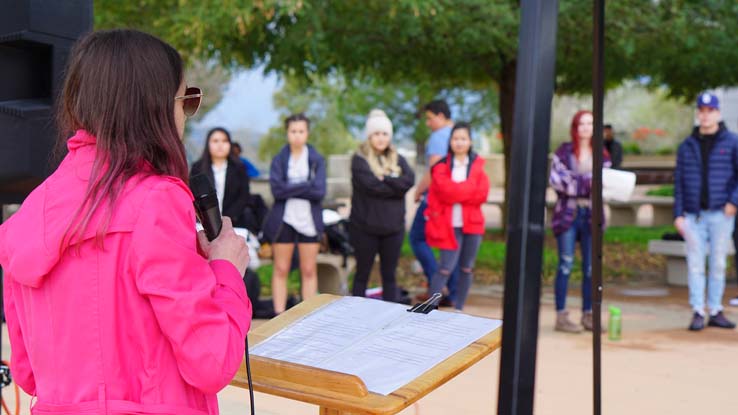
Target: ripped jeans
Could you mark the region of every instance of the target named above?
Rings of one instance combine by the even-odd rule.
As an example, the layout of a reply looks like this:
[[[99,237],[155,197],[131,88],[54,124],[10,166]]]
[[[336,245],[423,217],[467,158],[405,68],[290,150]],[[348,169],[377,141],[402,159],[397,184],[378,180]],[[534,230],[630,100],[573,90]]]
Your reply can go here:
[[[440,250],[440,261],[439,268],[432,277],[430,286],[429,293],[441,292],[442,288],[447,285],[450,276],[457,267],[460,269],[459,276],[456,287],[456,296],[454,300],[454,307],[459,310],[463,309],[473,279],[472,272],[480,245],[482,240],[482,235],[474,234],[467,234],[463,233],[462,228],[454,228],[455,237],[459,247],[455,250]]]
[[[561,311],[565,310],[568,287],[568,281],[574,264],[575,248],[576,242],[579,240],[582,259],[583,276],[582,281],[582,311],[591,311],[592,307],[591,251],[592,242],[590,225],[591,209],[584,207],[578,207],[574,221],[569,229],[557,236],[559,262],[555,282],[556,311]]]

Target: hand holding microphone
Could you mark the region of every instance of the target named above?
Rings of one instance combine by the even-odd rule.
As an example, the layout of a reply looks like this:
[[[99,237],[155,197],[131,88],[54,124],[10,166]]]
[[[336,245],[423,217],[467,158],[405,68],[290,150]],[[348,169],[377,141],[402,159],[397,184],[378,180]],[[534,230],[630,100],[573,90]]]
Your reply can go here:
[[[236,234],[232,226],[231,219],[225,216],[222,220],[222,228],[219,234],[213,241],[209,241],[205,231],[198,231],[198,240],[201,250],[207,255],[209,260],[216,260],[221,259],[229,261],[237,268],[241,275],[244,275],[250,260],[248,248],[243,237]]]
[[[235,233],[230,218],[221,218],[215,189],[206,176],[202,175],[192,177],[190,185],[194,196],[194,207],[204,229],[198,233],[198,242],[203,253],[211,260],[223,259],[231,262],[243,276],[249,263],[249,257],[248,248],[244,239]]]

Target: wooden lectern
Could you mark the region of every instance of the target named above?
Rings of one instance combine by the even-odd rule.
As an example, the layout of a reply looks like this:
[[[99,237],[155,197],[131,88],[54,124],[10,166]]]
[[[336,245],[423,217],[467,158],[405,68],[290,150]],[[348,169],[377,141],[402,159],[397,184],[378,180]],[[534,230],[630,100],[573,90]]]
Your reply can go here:
[[[501,328],[498,328],[478,340],[409,383],[386,396],[369,392],[361,379],[357,376],[251,355],[251,365],[254,390],[265,393],[313,404],[320,406],[320,415],[383,414],[396,414],[454,377],[498,348],[501,341]],[[304,316],[323,306],[342,297],[322,294],[295,306],[277,317],[265,323],[249,333],[249,344],[253,347]],[[245,362],[234,379],[231,385],[248,388]]]

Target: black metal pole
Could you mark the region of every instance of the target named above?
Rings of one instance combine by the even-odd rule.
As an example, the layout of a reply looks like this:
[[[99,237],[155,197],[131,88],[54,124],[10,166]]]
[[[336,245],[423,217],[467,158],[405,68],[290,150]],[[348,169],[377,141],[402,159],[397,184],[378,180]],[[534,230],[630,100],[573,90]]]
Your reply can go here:
[[[554,85],[558,0],[521,0],[521,19],[517,60],[511,160],[507,194],[508,202],[507,249],[505,272],[504,321],[499,388],[498,414],[533,414],[533,406],[544,234],[545,193],[548,180],[547,164],[548,158],[551,108]]]
[[[603,144],[603,111],[604,89],[604,21],[605,17],[604,0],[594,0],[593,23],[593,69],[592,76],[594,128],[593,141],[593,161],[592,204],[592,267],[593,317],[593,415],[601,415],[601,312],[603,288],[602,275],[602,237],[603,211],[602,188]]]

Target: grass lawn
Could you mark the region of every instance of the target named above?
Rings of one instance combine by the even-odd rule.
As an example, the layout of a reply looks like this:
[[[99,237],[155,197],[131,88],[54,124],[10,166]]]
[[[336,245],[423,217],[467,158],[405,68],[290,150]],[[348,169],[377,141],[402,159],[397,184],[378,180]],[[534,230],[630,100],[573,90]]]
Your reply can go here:
[[[647,249],[648,241],[652,239],[660,239],[664,233],[676,231],[672,226],[648,227],[625,226],[608,228],[604,233],[603,248],[603,278],[610,281],[628,281],[661,275],[664,262],[662,257],[648,254]],[[504,236],[500,230],[493,230],[486,233],[480,248],[475,269],[475,279],[477,284],[488,284],[501,283],[504,278],[504,268],[506,247]],[[414,259],[407,237],[401,249],[401,259],[397,273],[398,283],[403,286],[411,287],[424,282],[425,277],[412,274],[411,265]],[[551,284],[555,276],[558,261],[557,246],[553,233],[548,229],[544,245],[543,278],[545,284]],[[265,265],[257,270],[262,286],[262,295],[269,296],[271,292],[271,283],[272,265]],[[300,288],[299,271],[293,271],[288,278],[288,293],[298,295]],[[571,279],[576,282],[582,279],[581,262],[577,248],[577,257]],[[378,275],[373,275],[369,286],[378,286],[379,280]],[[349,284],[354,276],[349,275]],[[377,274],[376,266],[373,274]]]
[[[672,185],[666,185],[661,187],[650,190],[646,193],[649,196],[669,196],[673,197],[674,195],[674,186]]]

